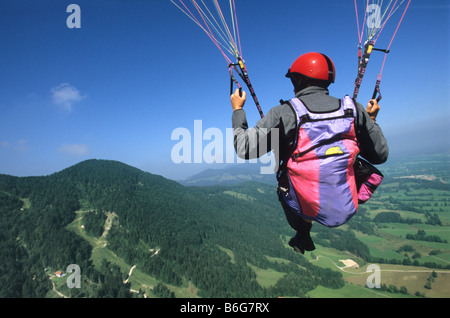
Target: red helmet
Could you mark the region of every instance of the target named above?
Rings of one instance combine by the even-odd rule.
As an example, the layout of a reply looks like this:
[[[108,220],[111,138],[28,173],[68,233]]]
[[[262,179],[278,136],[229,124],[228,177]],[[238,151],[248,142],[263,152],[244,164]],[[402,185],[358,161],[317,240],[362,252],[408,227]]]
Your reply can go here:
[[[302,55],[294,61],[294,62],[285,77],[291,78],[293,74],[297,73],[309,78],[321,80],[331,83],[334,83],[335,77],[335,69],[334,64],[330,58],[324,54],[312,52],[313,53],[307,53]]]

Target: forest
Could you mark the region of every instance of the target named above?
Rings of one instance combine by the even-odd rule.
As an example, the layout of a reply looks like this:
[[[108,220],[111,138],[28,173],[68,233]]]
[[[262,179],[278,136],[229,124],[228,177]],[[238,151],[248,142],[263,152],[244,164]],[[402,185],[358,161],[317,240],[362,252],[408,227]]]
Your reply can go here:
[[[290,233],[272,192],[263,201],[243,200],[225,193],[222,187],[191,188],[118,162],[102,160],[89,160],[46,177],[17,177],[0,175],[0,208],[1,246],[0,297],[46,297],[52,288],[51,271],[65,268],[70,264],[78,264],[82,270],[83,289],[69,289],[70,297],[131,297],[130,287],[121,282],[127,277],[116,265],[104,261],[100,267],[92,265],[92,245],[66,227],[76,218],[76,211],[85,210],[83,221],[86,234],[96,238],[102,234],[107,212],[113,212],[118,216],[108,233],[108,248],[129,264],[137,264],[142,271],[161,282],[154,290],[154,296],[170,296],[164,285],[179,286],[189,281],[196,286],[200,297],[276,297],[283,295],[300,297],[320,284],[332,288],[342,287],[344,283],[340,273],[315,266],[283,245],[279,233]],[[264,269],[271,268],[286,274],[273,286],[263,287],[257,282],[255,273],[248,264]],[[246,195],[265,197],[255,188]],[[287,259],[289,263],[269,261],[268,257]],[[158,255],[150,258],[149,249],[159,249]],[[234,254],[233,261],[222,249],[231,250]],[[272,191],[267,185],[264,191]]]
[[[289,227],[278,201],[273,183],[247,182],[229,185],[187,186],[115,161],[105,160],[87,160],[52,175],[39,177],[17,177],[0,174],[0,297],[55,297],[56,288],[68,297],[113,298],[141,297],[144,293],[149,297],[173,298],[181,290],[192,289],[194,297],[306,297],[319,286],[338,290],[347,284],[341,272],[325,266],[318,266],[307,257],[294,252],[287,243],[294,233]],[[446,216],[450,176],[440,173],[442,179],[433,181],[406,177],[415,169],[424,174],[423,165],[416,166],[402,161],[391,168],[387,166],[383,183],[368,203],[361,205],[356,215],[344,227],[331,229],[318,225],[313,225],[312,232],[316,246],[341,252],[354,257],[361,264],[375,263],[425,267],[436,269],[450,269],[446,260],[448,250],[440,247],[447,242],[446,229],[450,220]],[[54,272],[64,270],[71,263],[81,267],[81,288],[68,288],[55,277]],[[127,279],[132,264],[151,279],[145,290],[133,290]],[[382,253],[373,242],[395,238],[397,247]],[[277,276],[268,283],[262,282],[258,272]],[[397,293],[396,286],[385,286],[386,291]],[[422,248],[412,242],[431,245]],[[107,258],[105,253],[110,253],[114,258]],[[406,291],[398,286],[401,295]],[[130,264],[126,268],[119,264]]]

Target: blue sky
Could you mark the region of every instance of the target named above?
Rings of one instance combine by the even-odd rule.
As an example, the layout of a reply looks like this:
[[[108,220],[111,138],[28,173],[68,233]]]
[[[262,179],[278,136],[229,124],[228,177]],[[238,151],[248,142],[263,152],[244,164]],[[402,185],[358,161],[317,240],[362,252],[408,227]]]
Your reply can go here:
[[[0,8],[0,173],[22,176],[50,174],[89,158],[118,160],[147,171],[174,179],[180,179],[213,166],[206,164],[174,164],[171,158],[171,150],[178,141],[171,139],[172,132],[180,126],[194,132],[194,120],[201,120],[203,130],[213,127],[224,131],[231,126],[231,107],[229,101],[229,78],[225,60],[206,35],[168,0],[2,0]],[[392,155],[448,151],[450,143],[449,70],[449,2],[445,0],[413,0],[391,48],[383,73],[381,110],[378,121],[389,141]],[[333,59],[337,70],[336,83],[330,87],[331,95],[338,96],[352,94],[357,70],[357,31],[353,0],[302,1],[298,0],[236,0],[242,51],[256,93],[265,112],[277,105],[280,98],[292,98],[292,87],[284,75],[291,64],[301,54],[312,51],[324,52]],[[372,55],[358,100],[365,104],[369,99],[382,63],[383,53]],[[66,8],[73,3],[81,7],[81,28],[68,28]],[[382,32],[377,47],[387,46],[398,19],[392,18],[393,23]],[[251,99],[245,106],[250,127],[256,124],[259,115]]]

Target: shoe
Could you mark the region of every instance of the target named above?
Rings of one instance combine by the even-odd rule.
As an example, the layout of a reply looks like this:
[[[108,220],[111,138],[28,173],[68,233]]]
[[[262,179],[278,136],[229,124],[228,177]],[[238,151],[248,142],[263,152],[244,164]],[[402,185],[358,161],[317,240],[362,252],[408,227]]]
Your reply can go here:
[[[289,244],[294,250],[295,251],[299,253],[304,254],[305,250],[303,243],[298,237],[298,235],[297,235],[292,238],[291,239],[288,244]]]
[[[303,241],[305,248],[306,251],[311,251],[315,250],[315,246],[313,242],[311,237],[310,236],[308,232],[308,235],[304,237],[302,241]]]
[[[307,251],[311,251],[315,250],[315,246],[310,235],[310,231],[312,227],[312,223],[301,220],[297,229],[297,233],[296,236],[298,236],[300,241],[302,242],[305,250]]]
[[[289,245],[294,248],[295,251],[304,254],[305,251],[311,251],[315,250],[315,246],[310,235],[310,231],[312,226],[312,223],[304,221],[300,221],[297,231],[297,234],[289,241]]]

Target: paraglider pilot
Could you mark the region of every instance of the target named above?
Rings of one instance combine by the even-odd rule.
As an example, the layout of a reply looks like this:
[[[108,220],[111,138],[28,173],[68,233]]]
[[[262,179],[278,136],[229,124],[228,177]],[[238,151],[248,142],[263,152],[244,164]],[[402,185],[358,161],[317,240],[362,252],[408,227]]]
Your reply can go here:
[[[290,226],[296,231],[296,235],[290,240],[289,245],[299,252],[311,251],[315,248],[310,232],[313,221],[332,227],[345,223],[357,210],[358,200],[354,197],[357,193],[354,177],[355,172],[352,165],[358,155],[372,164],[381,164],[387,160],[389,149],[382,131],[376,120],[380,107],[376,99],[368,101],[366,109],[348,96],[341,99],[329,95],[328,86],[334,82],[336,74],[334,64],[328,56],[320,53],[306,53],[295,60],[285,77],[291,80],[294,87],[295,98],[273,108],[252,128],[248,128],[246,114],[243,108],[246,100],[246,92],[237,90],[230,96],[233,110],[232,119],[235,151],[240,158],[251,159],[261,156],[271,151],[278,154],[280,161],[278,176],[279,196],[291,199],[296,193],[295,203],[299,205],[297,209],[287,200],[280,200]],[[273,149],[273,144],[265,142],[267,150],[257,140],[268,139],[275,128],[279,137],[278,149]],[[320,118],[309,121],[309,128],[303,128],[301,112],[306,113],[309,118]],[[321,166],[324,161],[333,162],[333,173]],[[352,213],[342,217],[340,211],[344,211],[345,206],[351,206]],[[313,134],[326,139],[314,144]],[[342,110],[347,114],[333,121],[335,115]],[[299,154],[302,145],[309,145],[308,150]],[[344,203],[340,203],[348,193],[351,197]],[[327,115],[330,120],[321,122]],[[307,187],[303,192],[296,188]],[[343,191],[337,196],[334,191]],[[346,162],[340,166],[338,162]]]

